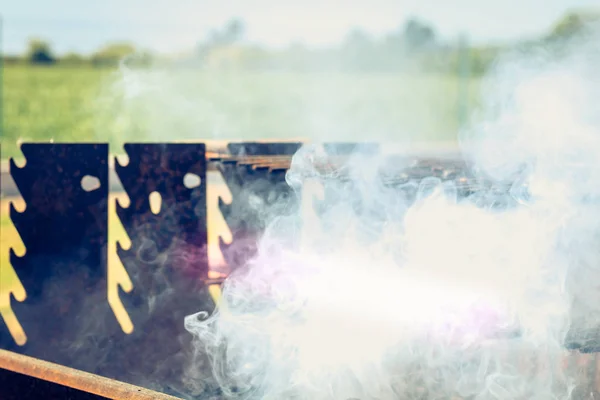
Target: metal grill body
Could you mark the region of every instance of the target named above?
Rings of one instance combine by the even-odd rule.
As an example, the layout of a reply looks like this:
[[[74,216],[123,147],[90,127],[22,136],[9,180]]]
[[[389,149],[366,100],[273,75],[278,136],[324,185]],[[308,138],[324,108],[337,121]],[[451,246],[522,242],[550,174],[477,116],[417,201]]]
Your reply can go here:
[[[183,326],[185,316],[201,310],[211,312],[215,305],[207,288],[223,280],[209,277],[207,209],[207,172],[220,173],[232,196],[230,205],[220,200],[219,209],[234,238],[230,244],[221,241],[220,248],[230,273],[243,265],[256,253],[257,243],[265,228],[266,215],[295,214],[302,200],[295,184],[297,177],[287,175],[296,154],[300,154],[302,143],[235,143],[216,149],[200,144],[127,144],[128,164],[114,163],[116,175],[129,199],[129,205],[116,204],[116,213],[131,242],[131,247],[117,246],[119,259],[132,282],[133,291],[119,290],[119,296],[135,328],[132,334],[124,333],[107,301],[108,218],[109,170],[108,146],[103,144],[25,144],[22,148],[28,163],[22,168],[11,162],[10,174],[28,208],[21,213],[12,208],[10,217],[28,250],[23,257],[11,252],[11,263],[28,294],[25,302],[12,301],[11,305],[27,336],[27,345],[18,346],[6,327],[0,324],[0,347],[12,351],[0,353],[0,399],[12,399],[22,384],[32,388],[31,394],[20,392],[23,399],[41,393],[55,393],[62,398],[161,398],[161,392],[183,396],[187,390],[181,379],[193,349]],[[458,153],[379,155],[381,150],[377,144],[323,144],[323,156],[312,163],[312,177],[327,182],[324,198],[313,202],[316,215],[326,215],[326,207],[349,198],[358,190],[355,179],[349,179],[354,170],[360,169],[359,160],[377,159],[381,166],[373,177],[384,194],[401,198],[406,205],[414,202],[420,185],[432,180],[454,185],[458,199],[500,211],[519,205],[509,194],[511,183],[499,184],[472,170]],[[575,328],[565,347],[583,352],[596,352],[599,335],[580,336]],[[357,203],[354,210],[376,228],[390,212],[369,204]],[[85,379],[97,380],[110,389],[95,390],[69,379],[81,373],[98,374]],[[89,191],[80,182],[85,175],[96,176],[100,182],[100,189]],[[157,215],[150,210],[149,195],[154,192],[161,194],[162,208]],[[200,176],[200,186],[192,189],[185,187],[183,178],[188,172]],[[136,389],[127,383],[158,390],[147,397],[134,397]],[[595,379],[595,362],[588,362],[586,376],[590,382]],[[56,372],[57,366],[46,361],[73,368]],[[36,358],[14,359],[16,353]],[[54,371],[51,380],[42,371]],[[208,383],[206,391],[215,391]]]

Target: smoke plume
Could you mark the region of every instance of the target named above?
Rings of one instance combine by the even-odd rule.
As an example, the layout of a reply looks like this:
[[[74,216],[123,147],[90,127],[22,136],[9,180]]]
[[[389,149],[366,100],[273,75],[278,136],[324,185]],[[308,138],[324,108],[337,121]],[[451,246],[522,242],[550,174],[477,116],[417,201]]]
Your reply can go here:
[[[225,396],[243,399],[562,399],[590,397],[564,362],[572,356],[566,346],[590,346],[598,318],[596,239],[600,231],[597,206],[600,176],[600,62],[598,41],[586,41],[555,52],[547,49],[508,56],[487,76],[481,110],[461,139],[465,158],[470,162],[469,188],[465,192],[459,177],[444,179],[437,177],[403,181],[385,178],[403,163],[389,154],[357,151],[334,170],[322,168],[324,158],[320,145],[305,146],[295,155],[286,179],[304,204],[290,215],[271,215],[256,256],[226,280],[220,305],[213,315],[199,314],[187,316],[185,326],[195,337],[196,353],[210,358],[210,376],[205,375],[206,365],[192,365],[187,374],[191,385],[201,386],[205,379],[215,379]]]

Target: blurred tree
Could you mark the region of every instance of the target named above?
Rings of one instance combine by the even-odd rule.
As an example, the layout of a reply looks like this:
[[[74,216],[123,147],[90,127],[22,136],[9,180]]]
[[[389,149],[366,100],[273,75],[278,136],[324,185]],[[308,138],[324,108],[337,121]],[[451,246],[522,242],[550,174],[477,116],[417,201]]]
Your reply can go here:
[[[377,63],[378,59],[377,55],[378,45],[367,33],[361,29],[355,28],[348,33],[342,45],[341,51],[343,56],[344,68],[363,70],[372,68]]]
[[[360,29],[356,28],[350,31],[346,37],[344,43],[344,47],[352,49],[363,49],[370,48],[373,44],[370,36],[364,31]]]
[[[231,44],[236,43],[242,40],[244,36],[245,32],[245,25],[243,21],[237,18],[229,21],[226,25],[223,31],[223,39],[226,44]]]
[[[77,53],[71,52],[70,52],[61,57],[60,58],[59,62],[62,64],[72,66],[76,66],[86,64],[88,61],[85,57]]]
[[[498,56],[503,49],[499,47],[485,46],[483,47],[479,47],[471,48],[470,53],[470,71],[473,76],[482,76],[491,67]]]
[[[238,43],[243,37],[245,33],[245,25],[242,20],[235,18],[226,23],[222,29],[214,29],[209,33],[208,38],[202,46],[210,48],[230,45]]]
[[[436,43],[436,35],[434,29],[429,25],[415,18],[410,18],[406,23],[404,27],[403,38],[409,50],[416,50],[431,46]]]
[[[96,66],[116,66],[121,62],[127,60],[127,65],[146,66],[151,63],[152,57],[150,53],[141,51],[138,51],[134,45],[129,43],[124,42],[122,43],[112,43],[102,48],[91,56],[91,63]]]
[[[97,66],[114,66],[121,62],[125,57],[133,55],[136,51],[135,46],[129,43],[113,43],[105,46],[93,54],[91,58],[92,63]]]
[[[228,47],[238,44],[242,40],[245,33],[245,23],[240,19],[235,18],[228,21],[222,29],[214,29],[209,32],[207,39],[199,43],[197,47],[198,61],[202,63],[210,63],[211,54],[219,48]]]
[[[26,55],[26,59],[33,64],[46,64],[44,65],[54,64],[56,61],[55,57],[52,54],[51,49],[49,43],[40,39],[31,39],[28,44],[28,50]]]
[[[600,12],[586,11],[582,11],[578,12],[570,12],[560,19],[554,26],[549,36],[552,39],[567,39],[589,32],[591,29],[600,27]]]
[[[143,67],[147,67],[154,64],[156,59],[154,55],[149,51],[138,50],[135,54],[131,55],[127,63],[128,65],[132,66]]]

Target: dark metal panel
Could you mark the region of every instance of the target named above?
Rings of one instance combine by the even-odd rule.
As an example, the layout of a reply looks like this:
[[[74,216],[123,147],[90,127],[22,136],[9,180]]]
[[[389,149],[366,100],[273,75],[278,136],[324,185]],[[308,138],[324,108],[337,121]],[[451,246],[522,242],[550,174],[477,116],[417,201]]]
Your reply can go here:
[[[0,398],[4,400],[38,400],[42,399],[53,400],[102,400],[107,398],[59,384],[43,380],[27,375],[18,373],[0,368]]]
[[[257,156],[292,155],[304,144],[301,142],[236,142],[234,143],[229,143],[227,146],[229,153],[234,156]]]
[[[97,343],[98,335],[103,335],[90,327],[91,314],[110,315],[110,310],[106,298],[106,250],[108,230],[108,144],[30,144],[20,146],[27,163],[19,168],[11,158],[11,174],[26,204],[26,209],[20,213],[11,204],[10,217],[26,248],[26,253],[20,258],[11,248],[10,261],[28,296],[24,302],[12,301],[12,307],[27,336],[27,344],[18,347],[4,328],[0,330],[0,347],[77,368],[88,369],[102,359],[103,347]],[[99,186],[94,190],[81,186],[85,176],[96,179]],[[106,320],[105,330],[117,329],[116,319]],[[86,349],[86,344],[95,344]]]
[[[35,358],[14,353],[0,349],[0,399],[4,400],[21,399],[70,399],[74,400],[101,399],[140,400],[177,400],[174,397],[129,384],[45,361]]]
[[[126,250],[119,245],[117,252],[133,283],[133,291],[129,293],[121,292],[120,296],[134,326],[134,331],[116,346],[111,353],[111,359],[119,360],[120,378],[142,386],[166,388],[175,392],[181,390],[183,370],[192,350],[190,342],[192,337],[184,328],[184,317],[202,310],[212,311],[214,304],[205,283],[208,278],[205,145],[201,143],[184,144],[130,143],[124,146],[130,161],[125,165],[115,162],[116,171],[130,201],[129,207],[123,207],[117,201],[117,214],[131,241],[131,248]],[[183,180],[188,173],[200,178],[200,186],[192,188],[187,188]],[[152,210],[150,196],[155,192],[160,196],[161,207],[156,215]]]
[[[259,239],[272,218],[292,214],[298,205],[298,196],[286,182],[286,169],[278,169],[274,170],[267,166],[256,168],[251,164],[241,164],[236,161],[221,162],[218,167],[232,195],[232,204],[226,204],[220,200],[219,208],[232,234],[233,239],[231,244],[227,244],[221,241],[220,246],[224,258],[231,270],[244,265],[256,252]]]

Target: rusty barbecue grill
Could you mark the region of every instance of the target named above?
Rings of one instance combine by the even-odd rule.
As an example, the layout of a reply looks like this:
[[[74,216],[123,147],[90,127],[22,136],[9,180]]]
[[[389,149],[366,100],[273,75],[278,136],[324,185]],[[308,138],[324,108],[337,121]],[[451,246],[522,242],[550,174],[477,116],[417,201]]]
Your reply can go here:
[[[128,278],[109,276],[108,256],[108,146],[100,144],[25,144],[22,149],[28,164],[21,168],[12,163],[11,175],[28,208],[24,213],[11,210],[11,218],[28,251],[22,258],[11,252],[11,263],[28,299],[23,299],[16,284],[10,293],[20,301],[13,301],[11,314],[3,313],[4,321],[13,321],[10,331],[0,324],[0,347],[8,350],[0,350],[0,400],[41,398],[95,399],[172,399],[183,391],[176,385],[182,373],[181,368],[191,344],[183,329],[183,317],[197,312],[200,305],[209,313],[216,303],[206,289],[222,284],[226,276],[213,277],[209,272],[208,235],[206,182],[211,180],[209,173],[220,173],[232,197],[231,203],[219,202],[219,209],[232,234],[232,243],[219,242],[219,248],[229,273],[251,257],[263,228],[248,207],[249,195],[260,197],[268,206],[269,199],[291,190],[286,183],[286,174],[301,143],[231,143],[224,149],[207,149],[205,144],[126,144],[129,164],[115,163],[115,172],[130,199],[130,207],[117,205],[117,215],[131,241],[130,249],[117,243],[116,254]],[[483,176],[475,175],[455,152],[444,151],[437,154],[421,153],[386,156],[377,177],[383,187],[400,190],[409,201],[414,200],[415,193],[407,183],[433,177],[454,183],[460,197],[465,197],[490,184]],[[346,163],[356,144],[324,145],[326,157],[313,164],[316,174],[342,180],[347,172]],[[167,211],[157,215],[151,209],[148,199],[153,192],[158,192]],[[99,177],[100,190],[82,190],[81,179],[85,174]],[[594,353],[594,339],[574,341],[566,346]],[[199,188],[186,188],[183,181],[186,173],[198,174],[202,183]],[[595,359],[587,357],[585,379],[595,382]],[[18,346],[14,332],[21,331],[27,336],[27,344]],[[115,321],[119,303],[128,315]],[[94,314],[83,324],[73,316]],[[375,153],[378,146],[362,146]],[[126,334],[128,324],[135,328]],[[114,292],[103,289],[114,285]],[[176,338],[164,344],[164,338]]]
[[[177,398],[165,394],[103,377],[30,357],[6,351],[0,349],[0,399],[68,399],[73,400],[112,399],[135,400],[173,400]]]

